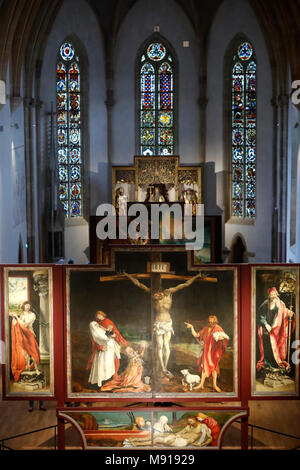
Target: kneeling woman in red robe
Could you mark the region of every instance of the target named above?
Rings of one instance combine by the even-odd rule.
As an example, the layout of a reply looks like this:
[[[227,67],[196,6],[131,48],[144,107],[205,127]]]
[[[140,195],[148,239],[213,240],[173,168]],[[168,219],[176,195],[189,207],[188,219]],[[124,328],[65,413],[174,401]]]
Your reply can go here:
[[[101,392],[106,392],[108,391],[121,393],[120,392],[126,393],[131,392],[150,392],[151,388],[149,385],[144,383],[142,379],[143,367],[143,363],[142,356],[144,355],[146,344],[142,343],[138,351],[136,351],[131,347],[128,346],[125,351],[128,358],[129,358],[129,362],[125,370],[116,378],[114,378],[101,387]]]
[[[218,324],[218,318],[214,315],[210,315],[208,318],[208,325],[202,329],[197,333],[192,325],[185,322],[188,329],[191,329],[192,334],[201,345],[203,348],[200,354],[200,356],[197,362],[199,367],[199,372],[202,372],[200,384],[193,389],[204,389],[204,380],[212,375],[213,381],[213,387],[215,391],[220,392],[222,391],[217,385],[217,378],[219,374],[219,361],[226,350],[229,337]]]
[[[21,307],[22,309],[22,313],[19,317],[14,311],[9,314],[13,318],[11,327],[12,345],[12,354],[11,367],[15,382],[19,381],[20,375],[23,371],[35,370],[39,374],[38,366],[40,361],[40,356],[38,343],[37,343],[33,329],[33,324],[36,319],[36,315],[32,312],[30,303],[24,302]]]

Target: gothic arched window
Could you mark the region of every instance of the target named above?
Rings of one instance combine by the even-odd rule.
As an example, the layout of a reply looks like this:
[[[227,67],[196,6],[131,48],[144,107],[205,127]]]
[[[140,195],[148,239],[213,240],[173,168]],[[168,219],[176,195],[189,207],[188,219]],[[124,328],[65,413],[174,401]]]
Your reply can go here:
[[[168,46],[163,41],[156,39],[149,43],[149,40],[138,56],[138,64],[137,64],[139,76],[138,81],[138,117],[139,139],[138,147],[140,155],[174,155],[175,139],[174,123],[176,119],[174,113],[174,105],[175,101],[174,90],[174,58]]]
[[[231,216],[234,217],[248,219],[255,219],[256,213],[256,112],[257,108],[256,95],[256,61],[254,51],[252,45],[247,41],[241,41],[234,52],[231,73],[231,111],[231,172],[232,176],[231,181]]]
[[[83,189],[82,185],[81,126],[80,85],[80,68],[79,59],[76,53],[75,49],[71,43],[66,42],[61,45],[57,59],[56,86],[56,95],[57,99],[56,103],[57,119],[57,160],[59,187],[59,196],[64,208],[66,216],[71,218],[83,216],[82,203]]]

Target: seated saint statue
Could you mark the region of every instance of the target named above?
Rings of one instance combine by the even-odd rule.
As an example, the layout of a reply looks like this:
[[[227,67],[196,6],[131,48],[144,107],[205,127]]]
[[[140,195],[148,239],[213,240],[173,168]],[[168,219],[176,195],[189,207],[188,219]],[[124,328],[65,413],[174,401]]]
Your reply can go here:
[[[156,185],[154,189],[154,193],[152,192],[150,193],[150,197],[149,202],[165,202],[166,200],[165,196],[162,193],[159,187],[157,186]]]

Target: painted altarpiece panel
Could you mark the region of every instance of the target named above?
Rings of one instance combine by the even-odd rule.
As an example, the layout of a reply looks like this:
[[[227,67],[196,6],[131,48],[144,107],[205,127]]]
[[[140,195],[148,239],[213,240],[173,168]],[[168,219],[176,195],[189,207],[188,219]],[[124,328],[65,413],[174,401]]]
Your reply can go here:
[[[217,449],[222,448],[225,433],[232,423],[241,418],[248,418],[248,409],[197,409],[183,408],[179,410],[172,408],[156,410],[141,408],[128,410],[121,408],[112,410],[94,410],[90,409],[72,410],[58,410],[58,417],[72,424],[79,434],[81,441],[82,448],[87,450],[106,449],[130,450],[147,449],[191,449],[195,450],[208,449]]]
[[[5,396],[10,397],[54,397],[53,343],[53,303],[52,272],[51,268],[37,267],[4,267],[4,320],[6,353],[5,382]]]
[[[238,270],[234,267],[200,268],[197,272],[189,273],[186,269],[186,253],[160,253],[160,262],[169,262],[170,270],[161,274],[147,272],[147,263],[152,259],[148,253],[117,252],[115,272],[102,271],[98,268],[66,268],[67,306],[66,310],[67,360],[67,398],[115,399],[134,398],[149,399],[170,397],[195,399],[209,397],[214,399],[238,397],[238,297],[237,286]],[[214,357],[209,357],[208,350],[211,346],[214,350]],[[212,359],[214,366],[209,368],[204,364]],[[106,350],[111,348],[111,354]]]
[[[279,266],[271,266],[251,267],[252,281],[252,362],[251,366],[252,372],[251,391],[252,396],[263,397],[279,397],[298,396],[299,390],[299,364],[295,363],[293,354],[296,342],[299,338],[299,268],[292,265]]]

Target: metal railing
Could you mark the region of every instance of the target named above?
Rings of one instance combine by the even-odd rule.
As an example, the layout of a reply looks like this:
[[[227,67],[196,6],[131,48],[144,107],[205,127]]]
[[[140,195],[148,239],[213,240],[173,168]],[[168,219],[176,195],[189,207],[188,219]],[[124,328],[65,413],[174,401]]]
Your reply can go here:
[[[292,435],[278,431],[267,428],[249,423],[248,422],[248,426],[251,428],[250,445],[250,450],[253,450],[254,446],[254,429],[258,429],[267,432],[275,434],[292,439],[300,441],[300,437]],[[297,447],[288,450],[296,450],[300,448],[300,443]],[[237,420],[236,423],[241,423],[241,420]]]
[[[17,450],[12,448],[5,445],[4,442],[6,443],[7,441],[26,436],[32,434],[40,432],[51,429],[54,429],[54,450],[58,449],[57,448],[57,425],[53,425],[51,426],[50,426],[31,431],[24,433],[12,436],[6,438],[0,439],[0,450]]]

